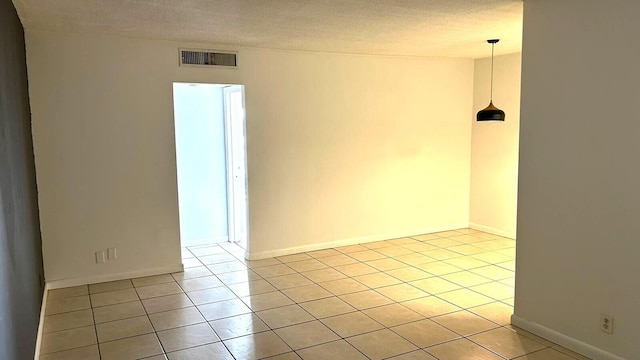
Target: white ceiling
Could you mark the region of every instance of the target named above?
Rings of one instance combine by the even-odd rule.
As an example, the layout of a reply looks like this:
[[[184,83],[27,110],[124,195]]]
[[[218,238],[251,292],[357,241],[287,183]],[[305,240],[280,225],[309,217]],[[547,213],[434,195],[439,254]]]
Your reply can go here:
[[[490,47],[484,40],[491,38],[501,38],[496,48],[496,54],[517,52],[521,50],[522,0],[13,0],[25,29],[89,33],[106,33],[135,37],[226,45],[314,51],[368,54],[461,57],[476,58],[490,56]]]

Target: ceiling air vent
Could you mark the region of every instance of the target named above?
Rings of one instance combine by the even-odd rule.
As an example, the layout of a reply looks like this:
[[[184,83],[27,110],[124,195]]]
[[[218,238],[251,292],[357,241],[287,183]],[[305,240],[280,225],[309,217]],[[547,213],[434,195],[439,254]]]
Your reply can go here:
[[[237,67],[236,59],[237,55],[236,53],[214,51],[200,50],[180,49],[180,66],[204,66],[227,67],[233,68]]]

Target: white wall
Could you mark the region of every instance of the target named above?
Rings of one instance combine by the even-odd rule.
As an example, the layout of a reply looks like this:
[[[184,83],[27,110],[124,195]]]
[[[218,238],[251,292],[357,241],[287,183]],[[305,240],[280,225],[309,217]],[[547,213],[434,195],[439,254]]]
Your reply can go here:
[[[171,86],[173,81],[245,84],[246,95],[249,193],[250,249],[252,257],[324,246],[331,241],[368,240],[465,226],[469,221],[470,135],[469,114],[472,106],[473,60],[437,59],[325,54],[239,48],[239,70],[184,68],[177,67],[178,48],[210,46],[113,37],[27,31],[27,49],[46,276],[50,280],[99,275],[157,267],[179,261],[178,212]],[[108,246],[118,246],[121,258],[101,266],[94,265],[93,252]]]
[[[610,353],[626,359],[637,359],[640,353],[640,280],[640,240],[640,190],[639,142],[640,127],[638,101],[640,97],[640,45],[638,41],[640,2],[629,0],[610,2],[595,0],[566,0],[562,1],[525,1],[524,6],[524,25],[522,79],[522,96],[518,214],[515,319],[530,327],[555,336],[597,359],[613,358]],[[608,313],[614,317],[614,332],[611,336],[599,330],[600,313]]]
[[[472,130],[471,157],[470,223],[472,227],[514,239],[516,231],[519,123],[520,123],[520,97],[521,53],[505,55],[494,57],[494,82],[493,91],[494,105],[506,112],[505,122],[475,122],[475,114],[488,105],[490,97],[490,82],[491,58],[476,59],[474,69],[474,98]]]
[[[176,154],[180,224],[181,246],[193,246],[228,241],[226,152],[224,106],[223,91],[221,86],[212,84],[177,83],[173,84],[173,95],[176,142]]]

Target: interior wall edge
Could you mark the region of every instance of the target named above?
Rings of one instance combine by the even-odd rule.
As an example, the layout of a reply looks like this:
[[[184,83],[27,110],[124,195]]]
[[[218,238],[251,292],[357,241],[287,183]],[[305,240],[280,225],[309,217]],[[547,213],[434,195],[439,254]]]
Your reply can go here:
[[[49,281],[46,283],[49,289],[56,289],[68,287],[92,284],[103,282],[122,280],[141,277],[165,274],[170,273],[180,272],[184,271],[183,264],[175,264],[167,266],[141,270],[111,274],[94,276],[73,278],[67,279]]]
[[[515,240],[516,238],[516,233],[514,232],[508,231],[487,226],[475,223],[470,223],[469,228],[485,232]]]

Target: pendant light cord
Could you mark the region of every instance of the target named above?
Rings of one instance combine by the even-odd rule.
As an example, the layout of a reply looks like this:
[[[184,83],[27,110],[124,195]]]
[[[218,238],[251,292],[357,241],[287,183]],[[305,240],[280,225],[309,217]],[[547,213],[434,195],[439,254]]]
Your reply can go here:
[[[490,100],[492,103],[493,87],[493,77],[494,59],[494,49],[495,43],[491,43],[492,47],[491,64],[491,68],[490,93]]]

